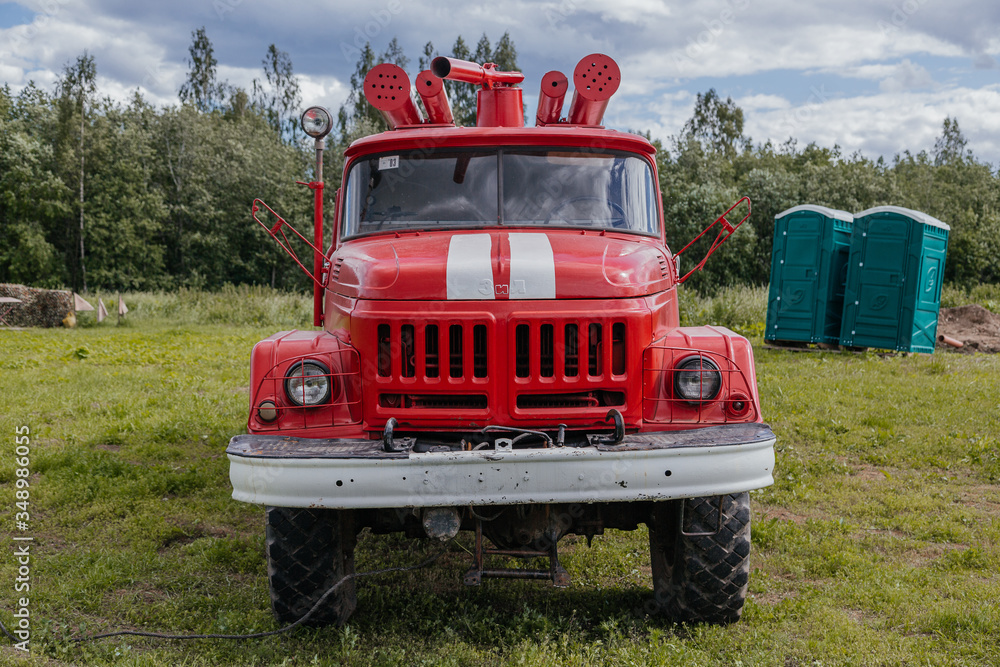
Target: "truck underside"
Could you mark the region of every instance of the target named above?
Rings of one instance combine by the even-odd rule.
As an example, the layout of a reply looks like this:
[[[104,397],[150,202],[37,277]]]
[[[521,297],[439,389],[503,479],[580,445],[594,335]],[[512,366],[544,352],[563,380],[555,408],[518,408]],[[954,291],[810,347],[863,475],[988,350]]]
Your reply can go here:
[[[466,434],[441,433],[381,440],[300,438],[248,435],[234,437],[228,449],[235,499],[267,506],[267,545],[273,607],[280,621],[293,623],[316,606],[309,623],[344,623],[357,604],[353,581],[323,599],[330,587],[353,572],[353,551],[358,533],[365,528],[376,534],[400,532],[409,537],[448,541],[464,530],[474,533],[474,550],[464,583],[478,586],[484,578],[546,579],[561,587],[569,585],[569,575],[559,562],[557,544],[564,535],[575,534],[591,539],[608,529],[635,530],[643,523],[649,527],[655,610],[678,622],[728,623],[738,620],[746,594],[750,532],[748,489],[771,483],[774,436],[764,424],[748,423],[659,433],[570,435],[501,428]],[[495,561],[500,558],[549,559],[545,569],[498,566]]]

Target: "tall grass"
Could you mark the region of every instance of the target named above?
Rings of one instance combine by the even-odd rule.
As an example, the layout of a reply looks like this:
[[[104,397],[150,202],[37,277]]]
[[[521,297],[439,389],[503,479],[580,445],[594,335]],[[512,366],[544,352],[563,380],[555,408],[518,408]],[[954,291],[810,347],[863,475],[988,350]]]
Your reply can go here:
[[[761,338],[764,331],[767,307],[768,290],[767,286],[734,286],[720,289],[714,296],[703,296],[696,291],[680,288],[679,293],[680,319],[682,326],[713,325],[724,326],[748,338]]]
[[[981,284],[968,289],[954,285],[946,284],[942,290],[941,306],[948,308],[972,304],[977,304],[995,313],[1000,313],[1000,285],[992,284]]]
[[[228,286],[214,292],[183,288],[175,292],[127,292],[121,295],[129,310],[122,323],[126,325],[152,324],[159,325],[200,325],[211,324],[284,327],[311,327],[312,304],[311,295],[291,293],[260,286]],[[682,287],[679,291],[680,322],[683,327],[707,324],[724,326],[752,339],[760,339],[763,334],[767,310],[768,286],[739,286],[724,287],[713,295],[703,295],[695,290]],[[1000,313],[1000,285],[983,284],[967,289],[954,285],[945,285],[942,294],[941,307],[953,307],[976,303],[995,313]],[[87,297],[96,307],[98,298],[103,299],[112,321],[116,321],[117,293],[97,292]],[[97,326],[95,313],[85,313],[79,316],[79,325],[84,327]]]
[[[768,286],[744,286],[723,287],[715,295],[704,296],[694,290],[679,288],[680,321],[682,326],[693,326],[708,324],[724,326],[755,341],[763,338],[768,302]],[[1000,313],[1000,285],[984,284],[968,289],[950,284],[944,286],[940,306],[947,308],[973,304],[979,305],[995,313]]]
[[[126,292],[120,296],[129,310],[122,324],[191,325],[218,324],[237,326],[270,326],[284,328],[312,326],[312,300],[310,295],[290,293],[262,286],[227,285],[220,290],[213,292],[183,288],[174,292]],[[113,321],[117,319],[117,293],[98,292],[86,297],[97,308],[98,298],[103,300]],[[97,326],[96,313],[85,313],[77,317],[79,325],[84,327]]]

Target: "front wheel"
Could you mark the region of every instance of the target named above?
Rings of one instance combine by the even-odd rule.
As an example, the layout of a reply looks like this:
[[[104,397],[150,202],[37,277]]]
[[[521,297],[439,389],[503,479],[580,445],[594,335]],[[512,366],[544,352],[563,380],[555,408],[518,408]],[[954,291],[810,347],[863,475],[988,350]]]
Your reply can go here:
[[[655,503],[648,522],[654,595],[657,608],[676,623],[728,624],[739,620],[746,597],[749,577],[750,527],[749,494],[744,492],[718,497],[696,498]]]
[[[278,621],[285,624],[291,624],[303,617],[316,605],[326,592],[345,576],[354,573],[354,550],[356,539],[352,513],[340,510],[272,507],[266,508],[266,546],[268,575],[272,608]],[[356,608],[356,592],[354,578],[341,584],[304,623],[309,626],[343,625]]]

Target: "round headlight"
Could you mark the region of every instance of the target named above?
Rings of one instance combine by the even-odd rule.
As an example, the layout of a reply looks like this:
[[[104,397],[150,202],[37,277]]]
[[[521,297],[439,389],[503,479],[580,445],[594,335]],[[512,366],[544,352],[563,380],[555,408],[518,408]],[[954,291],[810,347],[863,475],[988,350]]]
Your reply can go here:
[[[719,394],[721,387],[721,374],[716,364],[706,356],[700,355],[684,358],[674,369],[674,388],[676,396],[690,403],[699,403],[713,400]]]
[[[317,139],[325,137],[332,129],[332,117],[329,111],[322,107],[317,106],[306,109],[301,116],[301,125],[306,134]]]
[[[311,406],[323,404],[328,401],[331,393],[331,382],[330,371],[318,361],[310,360],[298,362],[291,366],[287,372],[284,384],[286,394],[293,403],[300,406]]]

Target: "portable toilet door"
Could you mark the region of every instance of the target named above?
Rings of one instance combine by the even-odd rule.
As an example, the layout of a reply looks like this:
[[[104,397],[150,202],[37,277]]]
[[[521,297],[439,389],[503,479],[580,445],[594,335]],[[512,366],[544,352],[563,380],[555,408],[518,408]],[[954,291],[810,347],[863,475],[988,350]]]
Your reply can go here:
[[[840,344],[852,347],[867,347],[929,353],[934,351],[945,260],[950,229],[948,225],[924,213],[900,207],[881,206],[856,214],[848,270],[848,276]]]
[[[839,344],[848,258],[850,247],[853,216],[848,212],[815,205],[800,205],[775,215],[775,222],[767,316],[764,340]]]

